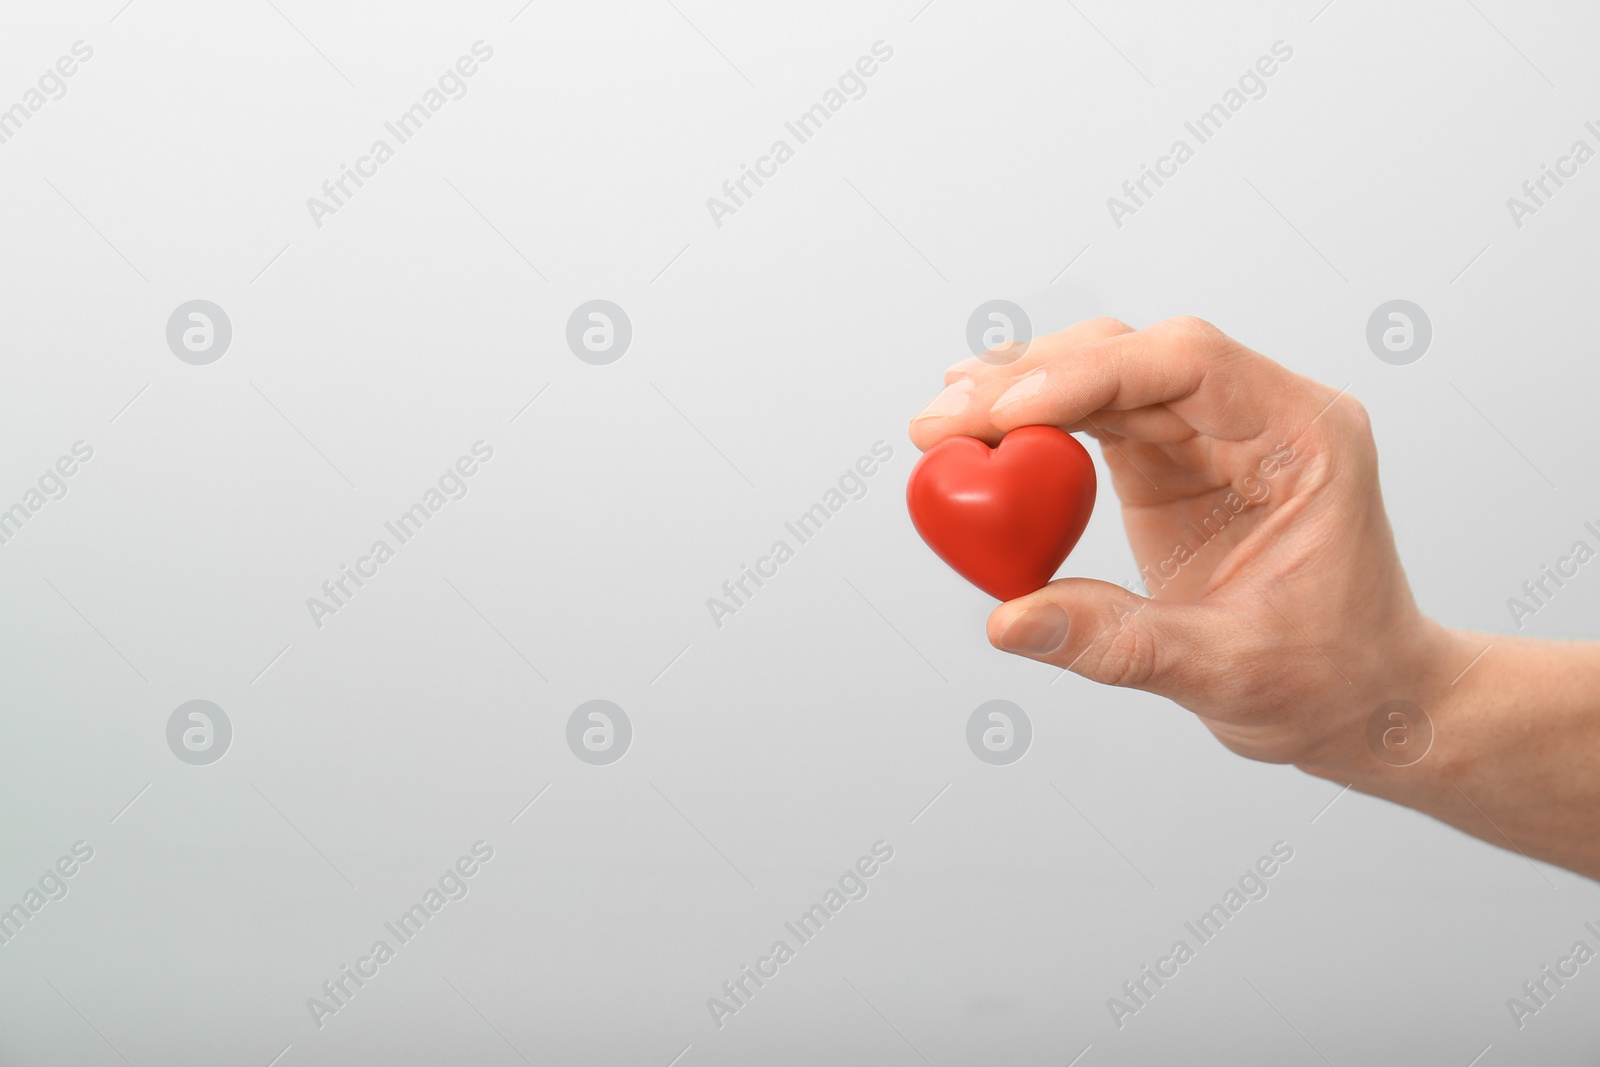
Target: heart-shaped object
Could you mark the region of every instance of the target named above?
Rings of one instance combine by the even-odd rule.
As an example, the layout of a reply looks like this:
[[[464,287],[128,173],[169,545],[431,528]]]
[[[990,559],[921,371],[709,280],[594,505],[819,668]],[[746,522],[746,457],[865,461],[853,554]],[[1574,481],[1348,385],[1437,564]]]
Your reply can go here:
[[[947,438],[923,455],[911,473],[907,488],[907,504],[916,531],[941,559],[972,583],[1000,600],[1010,600],[1046,586],[1079,540],[1092,511],[1096,493],[1096,477],[1091,456],[1073,436],[1053,426],[1026,426],[1006,434],[994,449],[974,437]]]

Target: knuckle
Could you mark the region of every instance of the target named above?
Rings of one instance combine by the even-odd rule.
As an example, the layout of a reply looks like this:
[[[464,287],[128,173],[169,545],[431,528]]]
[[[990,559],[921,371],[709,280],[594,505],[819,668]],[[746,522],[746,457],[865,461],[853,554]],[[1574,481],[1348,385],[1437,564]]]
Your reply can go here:
[[[1348,429],[1370,437],[1372,427],[1371,416],[1365,405],[1353,396],[1347,393],[1334,402],[1341,424]]]
[[[1172,353],[1211,367],[1221,364],[1232,364],[1249,354],[1248,350],[1209,321],[1192,315],[1187,315],[1163,320],[1151,328]]]
[[[1096,339],[1104,339],[1133,332],[1133,328],[1121,320],[1114,317],[1103,316],[1084,321],[1081,326],[1084,332]]]
[[[1085,656],[1085,661],[1092,661],[1080,672],[1102,683],[1120,687],[1142,688],[1148,685],[1156,674],[1157,656],[1156,644],[1147,628],[1135,619],[1129,618],[1110,623],[1102,630]]]
[[[1213,347],[1227,338],[1220,329],[1207,320],[1191,315],[1185,315],[1166,320],[1159,325],[1166,331],[1207,347]]]
[[[978,356],[982,361],[993,366],[1004,366],[1016,361],[1024,355],[1031,342],[1026,340],[1010,340],[991,346]]]
[[[1327,430],[1339,444],[1341,453],[1364,473],[1375,470],[1377,463],[1377,452],[1370,413],[1358,399],[1347,393],[1332,400],[1323,419],[1328,424]]]

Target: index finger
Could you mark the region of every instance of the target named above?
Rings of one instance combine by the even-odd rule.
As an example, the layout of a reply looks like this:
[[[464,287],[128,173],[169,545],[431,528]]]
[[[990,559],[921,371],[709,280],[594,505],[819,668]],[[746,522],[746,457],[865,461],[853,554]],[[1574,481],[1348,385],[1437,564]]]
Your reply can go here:
[[[1163,407],[1200,434],[1230,442],[1256,439],[1312,402],[1295,374],[1244,347],[1201,319],[1170,319],[1147,328],[1077,346],[1028,371],[969,384],[956,381],[911,423],[910,436],[923,451],[952,435],[974,436],[993,444],[1012,429],[1031,424],[1055,425],[1069,432],[1093,428],[1097,413]]]
[[[948,368],[944,376],[945,383],[950,384],[963,378],[971,378],[977,383],[1024,373],[1060,356],[1074,347],[1109,337],[1133,332],[1133,328],[1114,318],[1101,317],[1081,321],[1063,330],[1021,342],[1013,342],[971,357]]]

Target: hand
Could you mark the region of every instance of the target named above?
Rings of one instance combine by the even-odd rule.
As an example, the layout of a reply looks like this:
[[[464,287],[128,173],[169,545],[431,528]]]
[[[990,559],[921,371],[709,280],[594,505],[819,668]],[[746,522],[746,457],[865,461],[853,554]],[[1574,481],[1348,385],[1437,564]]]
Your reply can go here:
[[[1008,431],[1033,423],[1086,432],[1100,441],[1148,599],[1105,581],[1069,577],[993,610],[988,637],[999,649],[1057,665],[1096,681],[1157,692],[1193,711],[1231,750],[1254,759],[1302,764],[1332,773],[1376,761],[1366,745],[1366,720],[1381,703],[1401,698],[1429,708],[1476,651],[1418,611],[1401,568],[1379,490],[1376,452],[1366,413],[1356,399],[1295,374],[1196,319],[1180,318],[1135,331],[1115,320],[1093,320],[1030,343],[1021,358],[1004,366],[974,358],[950,370],[946,389],[911,425],[911,438],[923,450],[952,435],[972,435],[993,444]]]
[[[1136,331],[1114,320],[1094,320],[1033,342],[1008,366],[972,359],[947,372],[947,387],[911,425],[911,438],[923,450],[952,435],[971,435],[992,443],[1024,424],[1050,424],[1099,438],[1148,598],[1107,582],[1070,577],[996,608],[987,623],[989,640],[1001,649],[1068,669],[1097,681],[1162,693],[1193,711],[1226,746],[1252,759],[1296,763],[1302,770],[1423,811],[1481,838],[1600,880],[1600,776],[1600,644],[1494,637],[1444,629],[1418,610],[1404,576],[1379,492],[1376,451],[1365,411],[1353,398],[1290,372],[1201,321],[1184,317]],[[1367,729],[1376,711],[1393,699],[1421,706],[1432,724],[1432,745],[1417,763],[1382,758]]]

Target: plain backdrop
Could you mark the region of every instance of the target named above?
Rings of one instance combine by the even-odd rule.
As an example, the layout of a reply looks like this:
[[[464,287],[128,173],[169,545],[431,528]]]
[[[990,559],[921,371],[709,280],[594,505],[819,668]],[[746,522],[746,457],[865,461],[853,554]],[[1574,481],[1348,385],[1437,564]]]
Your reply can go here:
[[[1419,602],[1446,624],[1510,633],[1509,599],[1598,521],[1591,313],[1600,162],[1586,164],[1519,226],[1506,202],[1600,120],[1593,5],[1496,0],[1066,3],[951,0],[753,5],[702,0],[390,2],[97,0],[0,11],[0,106],[28,111],[0,149],[0,509],[19,503],[78,441],[94,452],[0,549],[0,908],[21,904],[78,841],[94,853],[0,950],[0,1063],[9,1064],[926,1064],[1584,1064],[1599,1051],[1600,964],[1589,964],[1519,1030],[1506,1001],[1600,923],[1597,886],[1337,785],[1231,756],[1181,708],[995,653],[982,637],[989,602],[917,541],[902,502],[915,451],[904,427],[967,350],[967,318],[987,300],[1016,302],[1039,334],[1103,313],[1137,324],[1196,313],[1295,370],[1357,395],[1373,414],[1390,514]],[[1120,1029],[1107,1005],[1279,841],[1294,859]],[[719,1028],[707,1006],[878,841],[894,849],[867,887]],[[1116,220],[1106,204],[1281,41],[1293,55],[1135,214]],[[307,1006],[480,841],[494,856],[332,1015]],[[1034,734],[1023,759],[995,767],[967,748],[967,717],[997,698],[1025,709]],[[1600,572],[1582,571],[1522,628],[1528,635],[1599,638]],[[1394,366],[1367,345],[1370,314],[1396,298],[1423,308],[1434,336],[1421,360]],[[568,718],[591,699],[624,709],[633,737],[621,760],[594,766],[568,747]],[[568,347],[567,319],[590,299],[624,309],[633,338],[619,360],[594,366]],[[192,299],[221,307],[233,331],[221,359],[194,366],[168,347],[167,319]],[[233,731],[222,759],[196,766],[168,746],[168,720],[191,699],[221,707]],[[1107,491],[1065,573],[1134,579],[1114,500]],[[803,546],[784,530],[881,441],[892,458]],[[404,546],[385,531],[480,441],[493,454]],[[880,42],[893,53],[804,145],[786,130]],[[480,43],[492,52],[404,145],[385,129]],[[706,603],[781,538],[794,556],[720,627]],[[335,613],[315,620],[306,602],[383,537],[397,550]],[[395,152],[330,215],[306,206],[382,137]],[[706,205],[783,137],[795,152],[730,215]],[[27,95],[80,40],[91,50],[55,99]]]

